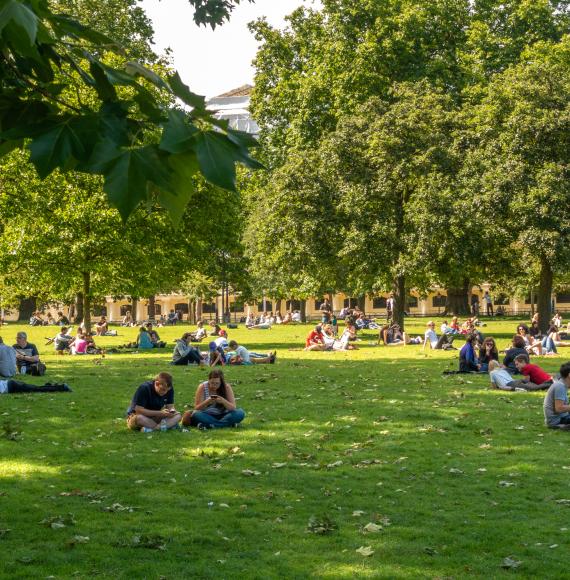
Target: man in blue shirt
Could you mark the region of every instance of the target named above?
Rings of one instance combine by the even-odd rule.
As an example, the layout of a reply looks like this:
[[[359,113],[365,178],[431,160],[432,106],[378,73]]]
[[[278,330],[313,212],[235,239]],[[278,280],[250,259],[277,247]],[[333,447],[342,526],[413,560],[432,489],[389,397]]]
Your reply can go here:
[[[177,427],[182,417],[174,408],[174,392],[172,384],[172,377],[169,373],[161,372],[153,380],[142,383],[134,394],[131,404],[127,412],[128,416],[127,421],[128,427],[133,430],[140,430],[144,432],[163,431]]]
[[[567,426],[570,430],[570,407],[568,397],[568,388],[570,385],[570,362],[566,362],[560,368],[560,380],[555,381],[549,388],[545,396],[543,406],[544,410],[545,422],[548,427],[558,427]]]

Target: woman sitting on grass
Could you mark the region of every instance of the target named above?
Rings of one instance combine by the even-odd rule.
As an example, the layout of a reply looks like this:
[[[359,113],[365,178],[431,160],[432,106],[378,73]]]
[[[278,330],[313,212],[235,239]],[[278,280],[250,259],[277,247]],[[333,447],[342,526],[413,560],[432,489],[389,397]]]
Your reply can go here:
[[[480,372],[480,366],[476,355],[474,346],[476,342],[476,336],[473,334],[468,334],[465,339],[465,343],[460,350],[459,355],[460,359],[459,364],[459,371],[462,373]]]
[[[498,350],[494,338],[490,337],[486,337],[483,341],[479,350],[479,356],[478,358],[480,366],[480,371],[487,372],[491,360],[498,361]]]
[[[241,408],[236,408],[235,397],[231,385],[225,381],[223,373],[220,369],[214,369],[209,373],[208,380],[198,386],[195,396],[194,410],[185,412],[182,421],[184,426],[194,426],[202,429],[232,427],[240,423],[245,418],[245,413]]]
[[[520,335],[514,335],[512,341],[512,346],[505,351],[505,356],[503,361],[503,365],[508,371],[511,375],[518,374],[518,370],[515,365],[514,361],[517,356],[522,354],[528,356],[524,340]]]
[[[138,349],[153,349],[154,347],[150,335],[144,325],[139,328],[139,334],[135,344]]]
[[[523,338],[527,352],[541,356],[542,354],[542,346],[541,342],[532,337],[530,333],[530,329],[524,324],[520,324],[517,328],[517,333]]]

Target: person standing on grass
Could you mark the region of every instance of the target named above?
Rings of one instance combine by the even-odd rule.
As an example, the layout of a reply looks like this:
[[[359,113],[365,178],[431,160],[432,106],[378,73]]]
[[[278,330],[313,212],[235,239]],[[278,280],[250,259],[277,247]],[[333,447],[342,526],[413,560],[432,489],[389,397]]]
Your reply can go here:
[[[130,429],[146,432],[161,431],[176,428],[182,417],[174,408],[174,393],[172,377],[169,373],[161,372],[152,380],[142,383],[137,389],[127,412],[127,424]]]
[[[553,380],[552,376],[545,372],[542,368],[537,365],[529,363],[528,357],[525,355],[519,355],[514,359],[514,363],[517,369],[523,376],[523,379],[514,381],[509,385],[515,388],[523,388],[528,391],[542,390],[546,390],[553,384]]]
[[[199,385],[196,392],[194,410],[186,412],[181,420],[184,426],[194,426],[201,429],[233,427],[239,424],[245,417],[245,412],[236,406],[235,397],[231,385],[225,381],[223,372],[217,368],[209,373],[208,380]]]
[[[492,298],[489,293],[488,291],[485,291],[483,298],[484,301],[486,306],[486,315],[489,316],[494,316],[493,307],[493,303]]]
[[[546,426],[553,428],[554,427],[570,425],[570,407],[568,397],[568,388],[570,385],[570,362],[566,362],[559,369],[560,379],[554,382],[549,388],[545,396],[543,406]]]

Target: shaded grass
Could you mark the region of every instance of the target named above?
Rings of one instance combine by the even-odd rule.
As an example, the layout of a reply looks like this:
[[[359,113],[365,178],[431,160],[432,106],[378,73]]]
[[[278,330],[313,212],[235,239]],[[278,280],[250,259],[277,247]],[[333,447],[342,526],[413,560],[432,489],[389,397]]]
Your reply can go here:
[[[365,333],[358,351],[343,353],[307,353],[287,348],[301,345],[310,327],[298,326],[261,331],[233,330],[231,337],[262,353],[278,345],[278,365],[227,368],[227,375],[248,415],[242,428],[217,431],[143,435],[126,431],[123,414],[137,385],[162,369],[174,373],[177,407],[191,404],[196,386],[206,373],[199,369],[166,366],[170,351],[100,357],[56,356],[44,349],[49,380],[65,380],[75,389],[71,395],[0,396],[0,425],[17,434],[14,440],[0,436],[0,531],[1,564],[0,573],[9,578],[77,577],[198,578],[365,577],[404,578],[534,576],[565,577],[568,540],[568,507],[555,501],[570,498],[566,453],[569,435],[543,429],[542,393],[504,393],[487,390],[487,377],[474,375],[442,377],[441,370],[456,366],[457,352],[422,352],[420,347],[390,348],[373,346],[375,332]],[[504,347],[517,324],[513,320],[486,326]],[[310,517],[334,522],[336,529],[323,536],[306,531]],[[76,524],[57,529],[40,524],[43,519],[73,513]],[[122,336],[99,338],[101,345],[115,345],[134,340],[136,329],[118,329]],[[503,558],[511,555],[523,563],[515,572],[501,569]],[[161,328],[161,336],[170,342],[186,328]],[[26,329],[40,349],[47,329]],[[553,372],[564,359],[543,358],[539,364]],[[371,521],[383,526],[378,533],[364,535],[361,528]],[[422,331],[426,321],[411,319],[407,331]],[[355,552],[361,546],[371,546],[375,554],[367,558]],[[6,342],[20,327],[13,325],[1,330]],[[85,543],[75,543],[74,536],[89,537]]]

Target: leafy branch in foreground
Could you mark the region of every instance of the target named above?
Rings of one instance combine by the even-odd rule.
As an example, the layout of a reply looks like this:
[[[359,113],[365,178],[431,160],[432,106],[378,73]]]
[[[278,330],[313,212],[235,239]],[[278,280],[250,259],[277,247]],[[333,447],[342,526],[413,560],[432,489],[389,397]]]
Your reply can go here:
[[[26,147],[41,179],[58,168],[102,175],[109,202],[117,208],[125,220],[141,202],[155,199],[168,210],[174,219],[179,218],[192,192],[191,176],[201,172],[207,180],[226,189],[235,190],[236,162],[254,169],[262,166],[248,154],[257,141],[245,133],[230,129],[227,122],[216,119],[206,108],[205,99],[189,90],[176,73],[163,78],[141,63],[127,60],[123,49],[108,36],[80,23],[69,15],[52,11],[45,0],[0,0],[0,158],[17,147]],[[72,98],[65,91],[75,84],[93,94],[88,104]],[[125,61],[123,68],[108,65],[108,54]],[[171,104],[178,98],[187,110],[177,109]]]

